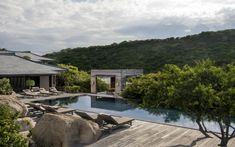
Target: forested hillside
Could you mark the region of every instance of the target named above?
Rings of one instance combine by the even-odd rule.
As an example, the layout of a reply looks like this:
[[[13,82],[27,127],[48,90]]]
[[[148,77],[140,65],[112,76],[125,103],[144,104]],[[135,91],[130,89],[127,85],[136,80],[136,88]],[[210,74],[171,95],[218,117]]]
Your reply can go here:
[[[109,68],[113,69],[122,68],[143,68],[147,72],[153,72],[158,70],[163,67],[164,64],[168,64],[172,63],[180,66],[186,64],[193,64],[197,60],[209,58],[216,61],[217,64],[220,65],[228,63],[235,61],[235,30],[223,30],[225,31],[211,32],[203,32],[199,34],[195,35],[187,36],[180,38],[157,39],[153,39],[137,41],[125,41],[118,44],[114,43],[110,45],[102,46],[80,47],[72,49],[64,49],[59,52],[57,52],[45,55],[47,57],[54,58],[56,63],[70,64],[77,66],[80,70],[101,69],[105,69]]]

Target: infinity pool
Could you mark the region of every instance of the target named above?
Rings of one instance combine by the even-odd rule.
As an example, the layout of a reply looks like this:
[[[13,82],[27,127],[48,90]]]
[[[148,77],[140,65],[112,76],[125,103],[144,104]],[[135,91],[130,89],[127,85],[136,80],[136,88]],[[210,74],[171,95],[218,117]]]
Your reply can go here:
[[[50,105],[59,105],[77,109],[85,111],[89,111],[99,113],[105,113],[113,115],[121,116],[125,116],[137,119],[142,120],[161,123],[165,123],[180,126],[192,128],[198,128],[197,124],[194,122],[188,117],[180,112],[175,110],[165,109],[148,109],[148,110],[136,107],[132,105],[126,101],[121,99],[101,98],[92,97],[88,96],[79,96],[81,97],[69,98],[55,100],[51,100],[41,101],[39,102],[42,103]],[[218,131],[218,125],[214,122],[208,122],[208,121],[204,124],[210,129],[216,131]]]

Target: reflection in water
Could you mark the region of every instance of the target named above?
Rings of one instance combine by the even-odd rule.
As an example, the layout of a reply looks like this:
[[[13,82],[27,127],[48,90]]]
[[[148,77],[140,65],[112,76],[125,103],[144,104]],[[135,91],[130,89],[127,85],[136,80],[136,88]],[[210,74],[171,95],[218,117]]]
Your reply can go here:
[[[157,116],[162,116],[164,118],[164,122],[168,123],[171,122],[177,122],[180,118],[181,116],[186,117],[186,115],[183,115],[180,111],[173,109],[167,109],[161,108],[163,109],[159,108],[158,109],[154,108],[143,108],[141,107],[144,111],[145,110],[151,114]],[[131,106],[136,108],[140,108],[140,105],[139,104],[141,103],[134,100],[128,100],[128,102]]]
[[[98,99],[94,97],[86,96],[80,96],[82,97],[69,98],[54,100],[48,100],[40,102],[45,104],[52,105],[58,105],[65,106],[85,111],[91,111],[99,113],[105,113],[113,115],[124,116],[125,116],[141,120],[156,122],[162,123],[166,123],[187,127],[194,128],[198,128],[197,124],[192,120],[194,118],[191,116],[189,116],[179,111],[172,109],[158,109],[144,108],[140,108],[138,104],[130,101],[127,101],[120,99],[100,98]],[[205,124],[210,130],[218,130],[218,125],[214,122],[206,121]]]
[[[133,109],[131,105],[128,104],[128,102],[121,99],[105,98],[98,98],[92,97],[91,100],[91,107],[94,108],[99,108],[108,110],[119,111],[125,111],[131,109]]]
[[[55,100],[56,99],[50,100],[40,101],[40,103],[42,103],[46,105],[50,105],[55,106],[55,105],[60,106],[64,106],[78,102],[79,98],[80,97],[70,97],[68,98],[57,99]],[[34,101],[37,102],[38,104],[38,101]]]
[[[54,100],[50,100],[42,101],[42,103],[49,105],[54,105],[67,106],[83,110],[87,110],[91,111],[94,110],[97,112],[104,112],[114,114],[120,114],[122,113],[135,118],[144,119],[146,118],[155,121],[155,119],[152,119],[153,116],[158,117],[158,121],[163,121],[167,123],[174,122],[178,122],[182,117],[186,118],[186,115],[184,115],[179,111],[171,109],[162,109],[144,108],[140,108],[138,104],[138,103],[132,101],[128,101],[121,99],[106,98],[86,97],[87,98],[81,97],[72,97],[70,98],[60,99]],[[108,112],[109,110],[113,112]],[[101,111],[104,110],[106,111]]]
[[[145,108],[147,109],[143,109],[149,112],[151,114],[158,115],[162,115],[164,119],[164,121],[167,123],[172,122],[176,122],[181,118],[179,117],[183,114],[181,112],[176,110],[162,109],[155,109],[151,108],[149,109]]]

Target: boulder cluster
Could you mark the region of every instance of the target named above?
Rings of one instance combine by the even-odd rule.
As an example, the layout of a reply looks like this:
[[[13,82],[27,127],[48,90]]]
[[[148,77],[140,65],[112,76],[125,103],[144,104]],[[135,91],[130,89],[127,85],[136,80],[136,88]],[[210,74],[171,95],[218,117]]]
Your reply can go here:
[[[21,127],[20,131],[24,132],[27,131],[31,133],[28,135],[30,142],[30,146],[37,147],[46,147],[44,146],[53,147],[69,147],[76,146],[93,143],[99,139],[101,135],[101,131],[98,124],[91,121],[86,120],[76,115],[56,114],[48,113],[44,114],[36,123],[32,118],[27,117],[27,113],[28,111],[26,106],[24,103],[17,99],[17,97],[13,95],[0,95],[0,105],[6,105],[10,107],[13,111],[19,113],[20,118],[18,119],[18,123]]]

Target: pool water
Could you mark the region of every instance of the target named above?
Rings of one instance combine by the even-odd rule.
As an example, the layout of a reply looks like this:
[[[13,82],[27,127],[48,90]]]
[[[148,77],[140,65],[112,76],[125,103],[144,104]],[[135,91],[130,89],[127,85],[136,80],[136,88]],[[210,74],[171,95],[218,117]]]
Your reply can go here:
[[[39,102],[50,105],[57,105],[64,106],[81,110],[99,113],[104,113],[113,115],[130,117],[135,119],[148,121],[161,123],[165,123],[180,126],[192,128],[198,128],[197,124],[191,120],[188,116],[184,115],[180,112],[175,110],[167,109],[148,109],[148,110],[137,107],[136,107],[132,105],[126,101],[121,99],[103,98],[99,98],[87,96],[79,96],[81,97],[69,98],[55,100],[51,100],[41,101]],[[210,130],[217,131],[219,130],[218,125],[214,122],[210,122],[206,121],[205,124]]]

